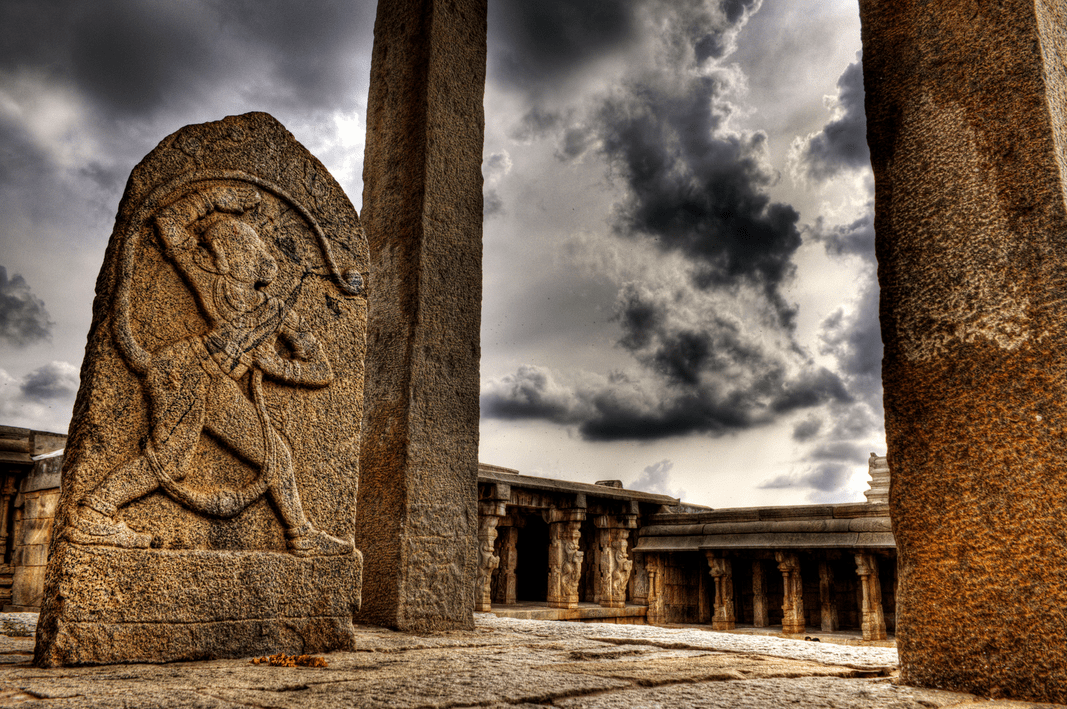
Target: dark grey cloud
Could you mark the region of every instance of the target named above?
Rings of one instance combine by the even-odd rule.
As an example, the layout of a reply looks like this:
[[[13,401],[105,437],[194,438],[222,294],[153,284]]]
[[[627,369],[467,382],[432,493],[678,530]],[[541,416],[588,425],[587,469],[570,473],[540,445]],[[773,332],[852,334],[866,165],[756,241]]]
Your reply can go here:
[[[508,420],[539,419],[563,425],[579,422],[582,402],[576,393],[558,384],[548,369],[530,365],[522,365],[514,375],[508,375],[483,386],[481,396],[481,413],[483,417]]]
[[[883,347],[878,317],[879,299],[879,289],[872,275],[865,273],[866,283],[857,300],[849,311],[840,307],[822,322],[820,335],[821,349],[824,354],[831,354],[838,360],[839,370],[851,376],[880,378]]]
[[[717,436],[765,425],[793,412],[826,404],[847,404],[853,400],[838,376],[828,370],[809,364],[797,367],[783,353],[757,343],[759,338],[745,332],[738,321],[704,312],[695,314],[689,323],[670,311],[670,301],[631,285],[620,294],[616,312],[623,330],[618,344],[631,353],[642,368],[643,375],[635,377],[617,373],[608,377],[572,382],[560,382],[547,369],[525,366],[515,374],[492,381],[482,390],[482,414],[488,418],[539,419],[566,426],[575,426],[582,437],[589,441],[652,440],[695,434]]]
[[[553,133],[563,123],[564,118],[561,113],[545,109],[539,105],[535,105],[527,111],[519,121],[509,130],[509,137],[517,141],[524,142],[545,138]]]
[[[760,488],[808,490],[812,502],[845,501],[843,487],[866,459],[869,450],[856,442],[868,440],[882,433],[884,424],[881,378],[882,345],[878,317],[879,290],[871,266],[867,265],[856,273],[865,285],[856,301],[835,311],[822,323],[820,337],[822,353],[834,356],[836,363],[837,381],[845,386],[850,398],[829,401],[824,415],[813,415],[795,425],[793,435],[795,441],[812,445],[801,461],[803,467],[800,471],[782,475],[761,484]]]
[[[823,492],[828,492],[841,489],[847,483],[855,468],[850,462],[831,461],[818,463],[812,466],[804,473],[793,475],[783,475],[758,485],[758,489],[811,489]]]
[[[821,131],[809,137],[801,147],[798,158],[804,173],[810,178],[817,180],[827,180],[846,170],[869,169],[870,163],[869,150],[866,139],[866,130],[862,60],[858,59],[855,63],[850,64],[838,80],[838,106],[842,114],[825,125]]]
[[[78,370],[67,362],[52,362],[29,373],[18,386],[22,396],[29,401],[42,402],[60,399],[72,399],[77,392],[80,380]]]
[[[874,242],[873,211],[873,204],[870,203],[868,213],[856,220],[846,225],[825,226],[821,217],[817,220],[815,225],[808,232],[813,240],[822,243],[829,254],[837,256],[853,255],[859,256],[872,265],[876,262]]]
[[[21,275],[15,274],[9,280],[5,266],[0,266],[0,341],[21,347],[50,340],[53,324],[42,300],[33,294],[30,287]]]
[[[766,489],[805,488],[825,493],[839,490],[844,487],[855,470],[857,461],[866,460],[866,454],[862,447],[850,442],[838,441],[817,446],[807,457],[809,464],[804,472],[782,475],[760,484],[759,488]]]
[[[617,205],[613,223],[618,234],[652,240],[661,250],[680,252],[692,261],[694,283],[702,288],[722,288],[748,284],[761,289],[778,311],[783,325],[791,326],[795,312],[782,295],[780,286],[794,274],[793,256],[801,243],[797,211],[786,204],[772,203],[765,189],[775,180],[762,161],[765,137],[759,133],[749,136],[717,134],[723,117],[716,107],[719,83],[714,77],[697,76],[679,90],[665,91],[651,84],[638,83],[607,101],[598,114],[601,147],[616,174],[625,179],[628,195]]]
[[[169,104],[179,96],[186,96],[208,80],[209,75],[220,72],[218,50],[227,43],[217,43],[218,33],[204,30],[219,20],[208,5],[188,3],[145,3],[134,0],[107,0],[82,5],[63,19],[71,23],[70,66],[73,77],[83,90],[105,106],[108,112],[123,115],[142,115]]]
[[[76,367],[66,362],[53,361],[19,378],[13,377],[0,368],[0,420],[5,424],[47,431],[65,431],[69,421],[79,383],[79,373]]]
[[[651,440],[695,434],[715,436],[768,424],[794,412],[829,405],[848,405],[854,400],[840,376],[807,360],[793,341],[795,310],[782,293],[794,273],[794,256],[801,243],[797,211],[788,205],[772,202],[767,191],[778,177],[765,165],[766,139],[762,133],[742,134],[725,130],[724,120],[734,109],[727,98],[735,77],[708,61],[728,51],[737,31],[759,2],[647,2],[643,7],[662,30],[657,40],[667,64],[637,70],[606,94],[591,98],[583,108],[547,109],[535,103],[511,133],[517,140],[556,139],[556,158],[566,161],[593,154],[606,160],[610,179],[624,192],[610,219],[616,237],[647,242],[663,253],[683,256],[688,282],[651,288],[630,283],[620,290],[614,312],[621,331],[616,343],[639,363],[639,374],[573,382],[558,381],[545,369],[533,378],[531,370],[490,382],[483,394],[483,414],[489,417],[540,419],[575,427],[586,441]],[[758,303],[748,306],[749,322],[736,316],[742,292]],[[711,304],[715,298],[732,303],[722,312]]]
[[[503,215],[505,211],[503,200],[496,189],[486,188],[483,193],[483,218],[488,219]]]
[[[503,215],[506,211],[503,200],[497,186],[511,170],[512,164],[509,154],[505,151],[500,151],[484,157],[482,167],[484,181],[483,186],[483,218],[487,219]]]
[[[822,429],[823,425],[823,421],[816,416],[810,416],[794,426],[792,437],[795,441],[802,442],[808,441],[815,437]]]
[[[106,116],[139,118],[163,111],[186,112],[210,99],[211,92],[225,88],[233,92],[232,103],[242,111],[265,106],[241,106],[243,95],[271,95],[274,103],[311,109],[356,105],[361,98],[343,89],[354,84],[356,71],[367,68],[359,51],[372,31],[374,4],[328,0],[292,4],[283,0],[144,3],[137,0],[99,0],[89,3],[61,1],[25,2],[14,0],[0,5],[1,66],[9,69],[34,67],[74,86]]]
[[[490,47],[489,70],[495,80],[533,91],[556,84],[561,78],[581,70],[590,62],[623,48],[634,39],[637,29],[635,10],[639,3],[629,0],[540,0],[534,3],[527,0],[494,0],[489,6]]]

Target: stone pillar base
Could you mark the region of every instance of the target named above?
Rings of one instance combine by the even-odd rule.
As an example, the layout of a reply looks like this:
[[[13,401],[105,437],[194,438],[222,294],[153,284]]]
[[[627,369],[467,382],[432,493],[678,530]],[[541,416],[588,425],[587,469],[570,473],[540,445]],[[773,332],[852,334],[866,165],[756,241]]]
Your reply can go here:
[[[302,654],[353,649],[354,643],[353,613],[359,608],[362,564],[359,550],[344,556],[300,558],[288,553],[202,550],[130,549],[80,546],[61,542],[56,549],[57,594],[45,601],[54,604],[38,632],[36,663],[40,666],[157,662],[243,657],[277,653]]]

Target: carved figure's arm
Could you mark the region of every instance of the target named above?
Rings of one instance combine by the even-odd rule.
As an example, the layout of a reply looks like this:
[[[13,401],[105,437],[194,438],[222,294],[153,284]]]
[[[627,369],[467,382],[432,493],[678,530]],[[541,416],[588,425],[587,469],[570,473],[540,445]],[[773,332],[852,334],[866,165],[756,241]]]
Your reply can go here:
[[[294,353],[294,358],[281,357],[270,345],[257,357],[257,364],[264,374],[272,378],[286,383],[310,387],[322,387],[328,385],[334,378],[329,362],[318,341],[295,313],[290,312],[279,333],[292,349]]]

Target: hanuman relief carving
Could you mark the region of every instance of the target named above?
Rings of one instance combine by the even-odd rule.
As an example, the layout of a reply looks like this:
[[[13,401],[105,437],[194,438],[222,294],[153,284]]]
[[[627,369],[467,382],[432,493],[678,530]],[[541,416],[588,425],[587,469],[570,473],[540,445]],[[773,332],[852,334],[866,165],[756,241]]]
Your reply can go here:
[[[581,568],[585,553],[579,549],[580,529],[579,525],[571,523],[567,527],[563,545],[563,561],[561,573],[561,584],[568,594],[576,595],[581,572]]]
[[[113,323],[116,342],[129,367],[140,377],[149,407],[149,431],[137,456],[114,467],[81,501],[65,537],[75,544],[136,548],[150,547],[151,536],[115,518],[122,506],[158,490],[197,513],[222,518],[232,518],[266,495],[283,522],[289,552],[301,556],[326,556],[352,553],[354,544],[317,530],[306,517],[295,479],[293,456],[286,439],[272,421],[263,390],[264,378],[288,387],[313,389],[328,387],[335,376],[318,340],[295,309],[296,292],[282,299],[265,291],[278,274],[279,266],[258,233],[242,216],[263,199],[260,189],[233,179],[213,182],[162,207],[145,223],[153,228],[164,253],[184,279],[206,321],[207,333],[188,336],[148,352],[135,338],[129,320],[129,302],[118,302]],[[259,473],[243,486],[200,489],[184,484],[202,434],[206,432]]]

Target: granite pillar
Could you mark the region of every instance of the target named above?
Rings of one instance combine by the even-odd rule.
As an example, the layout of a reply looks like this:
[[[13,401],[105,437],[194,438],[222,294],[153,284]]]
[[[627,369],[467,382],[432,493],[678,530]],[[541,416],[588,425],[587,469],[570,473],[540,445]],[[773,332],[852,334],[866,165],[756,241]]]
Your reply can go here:
[[[735,628],[734,592],[733,587],[732,564],[730,559],[716,556],[711,552],[707,552],[707,558],[710,568],[710,575],[714,580],[715,587],[712,626],[712,630],[731,630]]]
[[[838,610],[834,586],[834,580],[833,567],[829,561],[820,561],[819,566],[820,601],[821,631],[826,632],[832,632],[837,630],[839,626]]]
[[[786,634],[800,634],[804,632],[806,624],[804,615],[803,592],[799,560],[795,553],[785,552],[775,552],[775,558],[778,563],[778,568],[783,577],[783,612],[782,631]]]
[[[370,245],[372,281],[369,291],[366,421],[360,454],[365,474],[359,488],[357,544],[364,552],[367,584],[360,621],[414,631],[472,628],[476,566],[481,274],[483,103],[486,60],[486,0],[382,0],[378,6],[371,69],[364,176],[363,218]]]
[[[1007,0],[997,3],[860,0],[867,134],[875,180],[875,226],[881,305],[885,426],[891,472],[890,503],[898,554],[899,598],[896,631],[903,682],[993,696],[1067,703],[1067,657],[1067,543],[1067,455],[1063,432],[1067,426],[1067,205],[1067,14],[1062,3],[1045,0]]]
[[[546,598],[549,605],[558,608],[576,608],[579,601],[579,584],[584,553],[579,548],[581,522],[585,519],[586,512],[582,509],[559,510],[551,509],[544,513],[549,526],[549,556],[548,585]]]
[[[638,516],[631,514],[621,515],[598,515],[593,519],[597,530],[597,573],[595,581],[595,601],[604,607],[621,608],[625,606],[628,583],[633,564],[628,555],[628,537],[630,529],[636,529]]]
[[[498,569],[498,592],[494,600],[499,603],[508,604],[515,604],[517,599],[516,576],[516,570],[518,562],[517,546],[518,536],[518,527],[510,525],[502,526],[511,520],[504,518],[497,527],[500,538],[498,545],[499,564]]]
[[[766,627],[770,624],[769,617],[767,591],[763,560],[752,560],[753,617],[753,626],[758,627]]]
[[[857,573],[861,580],[862,605],[861,610],[862,615],[861,626],[864,640],[885,640],[887,636],[883,612],[881,589],[876,555],[868,553],[857,553],[855,557],[857,569]]]
[[[665,566],[663,557],[660,553],[645,554],[645,563],[648,579],[648,591],[647,596],[648,608],[645,621],[653,625],[666,623],[665,572]]]
[[[497,569],[501,558],[494,553],[497,536],[497,525],[506,512],[504,501],[479,501],[478,560],[475,584],[475,612],[487,612],[491,610],[491,585],[493,571]]]

